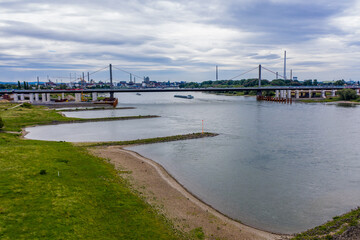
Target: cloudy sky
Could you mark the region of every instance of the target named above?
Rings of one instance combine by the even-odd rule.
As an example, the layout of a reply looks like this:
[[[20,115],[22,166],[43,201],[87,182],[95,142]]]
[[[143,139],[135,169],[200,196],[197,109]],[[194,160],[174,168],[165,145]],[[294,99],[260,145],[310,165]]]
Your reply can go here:
[[[283,51],[287,50],[287,70],[293,69],[293,74],[301,80],[315,78],[323,81],[341,79],[360,80],[360,0],[226,0],[171,1],[133,0],[124,1],[106,0],[58,0],[54,1],[44,0],[0,0],[0,81],[35,80],[38,75],[43,82],[48,77],[68,82],[70,77],[78,76],[83,72],[94,72],[111,64],[119,68],[133,73],[139,76],[149,76],[151,80],[166,81],[200,81],[215,79],[215,65],[219,65],[219,79],[229,79],[260,64],[283,75]],[[91,78],[98,80],[108,80],[108,70],[92,73]],[[113,74],[116,81],[129,79],[129,75],[116,69]],[[256,77],[257,73],[253,71],[239,78],[249,78]],[[264,78],[273,79],[273,74],[264,72]]]

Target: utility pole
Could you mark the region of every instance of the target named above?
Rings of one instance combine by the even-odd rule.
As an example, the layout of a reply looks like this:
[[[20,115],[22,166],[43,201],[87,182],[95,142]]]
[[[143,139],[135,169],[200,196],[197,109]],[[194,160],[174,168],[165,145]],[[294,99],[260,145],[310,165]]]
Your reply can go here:
[[[37,77],[37,88],[40,89],[39,81],[39,77]]]
[[[85,75],[84,77],[84,72],[82,72],[82,84],[84,89],[85,87],[85,78],[84,80]]]
[[[112,64],[109,64],[110,76],[110,88],[113,89],[113,85],[112,72]],[[114,99],[114,92],[110,92],[110,99]]]

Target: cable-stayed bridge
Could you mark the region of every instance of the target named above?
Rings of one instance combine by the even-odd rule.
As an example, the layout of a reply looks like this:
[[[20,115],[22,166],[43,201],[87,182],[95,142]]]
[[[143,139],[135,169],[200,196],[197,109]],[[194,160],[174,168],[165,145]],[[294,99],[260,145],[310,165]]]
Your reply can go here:
[[[98,101],[98,93],[110,93],[110,99],[114,99],[114,93],[139,92],[218,92],[250,91],[256,91],[260,97],[264,91],[275,91],[275,97],[283,99],[299,98],[304,97],[311,98],[320,92],[320,96],[325,99],[327,95],[335,96],[337,90],[345,88],[344,86],[264,86],[266,87],[261,86],[262,74],[263,69],[275,75],[277,80],[280,77],[286,79],[287,78],[261,65],[256,66],[256,67],[235,76],[227,80],[232,80],[254,71],[257,71],[258,86],[256,87],[219,88],[215,88],[211,87],[207,88],[146,88],[124,89],[118,89],[113,87],[113,69],[129,74],[131,82],[134,77],[142,78],[138,75],[125,70],[117,66],[109,65],[87,74],[88,79],[89,81],[90,76],[101,71],[109,70],[110,89],[82,89],[60,90],[53,90],[49,89],[39,90],[13,90],[1,91],[0,94],[12,94],[14,101],[23,101],[28,98],[30,102],[50,102],[50,94],[56,94],[61,95],[58,99],[65,99],[65,94],[75,94],[75,102],[81,102],[82,94],[87,93],[92,94],[92,101]],[[360,95],[359,86],[346,86],[346,88],[355,89],[358,95]],[[85,75],[83,72],[82,77],[82,82],[85,82]]]

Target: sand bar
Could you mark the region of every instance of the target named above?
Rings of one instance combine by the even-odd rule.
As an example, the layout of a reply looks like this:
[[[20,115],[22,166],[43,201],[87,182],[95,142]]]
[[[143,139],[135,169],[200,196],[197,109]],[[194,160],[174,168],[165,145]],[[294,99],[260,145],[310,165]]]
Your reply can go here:
[[[288,235],[282,235],[271,233],[247,226],[229,218],[202,202],[190,193],[170,175],[168,174],[162,166],[150,159],[146,158],[135,152],[125,150],[118,146],[112,146],[108,147],[101,147],[91,148],[90,151],[94,154],[101,157],[106,158],[120,171],[121,176],[129,181],[133,189],[158,211],[172,221],[175,227],[185,232],[188,232],[195,228],[202,227],[207,239],[247,239],[251,240],[264,239],[288,239]]]

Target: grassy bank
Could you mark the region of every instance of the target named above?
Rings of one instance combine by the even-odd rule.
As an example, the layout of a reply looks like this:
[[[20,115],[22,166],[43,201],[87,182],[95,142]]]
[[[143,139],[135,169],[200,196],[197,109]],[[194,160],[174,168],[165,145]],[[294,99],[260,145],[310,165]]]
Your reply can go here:
[[[321,98],[311,99],[307,99],[299,100],[300,102],[311,103],[319,103],[336,102],[342,102],[346,101],[342,99],[338,96],[334,97]],[[360,102],[360,98],[356,98],[358,99],[348,100],[345,102],[354,103],[358,103]]]
[[[79,148],[74,147],[70,143],[21,140],[15,134],[0,133],[0,239],[138,239],[175,239],[179,238],[168,222],[129,190],[126,182],[118,176],[113,166]]]
[[[311,103],[315,103],[319,102],[322,103],[331,102],[344,101],[339,98],[341,97],[329,97],[327,98],[323,98],[311,99],[307,99],[299,100],[300,102]]]
[[[152,118],[156,118],[160,116],[154,115],[140,115],[138,116],[134,116],[116,117],[96,118],[92,118],[82,119],[78,118],[74,119],[70,119],[59,121],[55,120],[48,123],[42,123],[39,125],[46,124],[52,124],[71,123],[75,123],[94,122],[115,121],[122,120],[132,120],[137,119]]]
[[[156,212],[138,196],[131,192],[127,182],[122,179],[112,165],[100,158],[92,156],[83,148],[76,147],[69,143],[31,140],[24,140],[19,138],[19,134],[0,132],[0,239],[181,239],[188,238],[174,230],[172,224]],[[0,104],[0,115],[4,121],[6,130],[19,130],[27,125],[44,124],[59,121],[65,122],[69,120],[54,111],[41,107],[22,108],[18,107],[10,109],[16,105],[10,104]]]
[[[326,240],[335,239],[359,239],[357,238],[347,238],[347,236],[351,236],[355,231],[359,233],[360,225],[359,227],[360,219],[360,208],[358,208],[340,216],[336,216],[330,221],[322,225],[306,231],[300,234],[298,234],[292,239],[297,240],[309,240],[328,239]],[[355,235],[360,238],[359,234]]]
[[[140,139],[128,141],[114,141],[108,142],[88,143],[78,143],[75,145],[87,147],[102,146],[124,145],[147,144],[157,143],[164,142],[177,141],[191,139],[195,139],[200,138],[217,136],[218,134],[206,132],[202,133],[194,133],[181,135],[177,135],[165,137],[161,137],[144,139]]]
[[[142,116],[119,117],[105,118],[79,119],[81,118],[70,118],[60,115],[56,110],[52,110],[42,106],[25,105],[25,106],[17,104],[0,104],[0,114],[4,121],[5,126],[4,131],[21,131],[21,129],[27,126],[38,125],[50,124],[71,123],[91,122],[100,121],[108,121],[125,120],[145,118],[159,117],[154,115]]]
[[[83,108],[67,109],[57,110],[57,111],[62,112],[66,112],[83,111],[89,111],[106,110],[124,110],[135,109],[135,107],[119,107],[115,108],[111,107],[95,107],[91,108]]]

